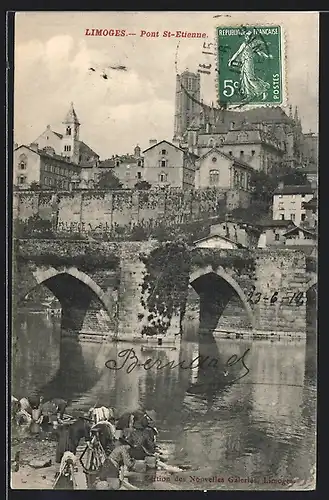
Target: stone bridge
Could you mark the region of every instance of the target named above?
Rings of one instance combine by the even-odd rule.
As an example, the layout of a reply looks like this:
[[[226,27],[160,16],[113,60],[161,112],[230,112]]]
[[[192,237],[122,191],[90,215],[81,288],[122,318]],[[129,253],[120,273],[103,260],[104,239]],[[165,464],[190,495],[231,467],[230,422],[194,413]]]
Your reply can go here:
[[[80,240],[55,240],[19,239],[14,241],[13,300],[14,308],[19,306],[22,300],[40,285],[45,285],[60,301],[62,309],[62,331],[95,334],[95,319],[97,319],[98,333],[110,334],[119,339],[140,337],[142,328],[147,324],[149,312],[144,309],[141,303],[141,286],[146,269],[140,258],[140,254],[148,254],[160,244],[154,241],[117,243]],[[305,337],[309,304],[315,304],[315,294],[317,279],[314,261],[301,251],[271,249],[235,250],[191,248],[192,262],[190,274],[190,285],[200,297],[199,334],[214,332],[225,308],[233,296],[238,297],[246,311],[251,331],[256,335],[284,334]],[[179,322],[173,321],[169,332],[179,334]]]

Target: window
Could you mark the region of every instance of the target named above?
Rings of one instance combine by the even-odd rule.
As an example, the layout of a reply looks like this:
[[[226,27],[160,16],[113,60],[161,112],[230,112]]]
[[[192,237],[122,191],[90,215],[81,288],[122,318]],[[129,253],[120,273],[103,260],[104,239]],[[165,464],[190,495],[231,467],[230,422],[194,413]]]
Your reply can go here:
[[[290,217],[291,221],[295,221],[295,214],[290,214]]]
[[[71,151],[71,145],[65,145],[64,147],[64,151],[68,152]]]
[[[162,182],[166,182],[167,180],[167,174],[165,173],[161,173],[159,176],[159,181]]]
[[[166,167],[167,165],[167,161],[165,160],[161,160],[161,167]]]
[[[138,160],[138,161],[137,165],[140,167],[144,165],[142,165],[142,160]]]
[[[26,176],[19,176],[18,179],[18,184],[19,184],[21,185],[26,183]]]
[[[275,241],[279,241],[280,239],[280,234],[276,233],[275,236]]]
[[[252,150],[251,152],[251,156],[254,156],[255,154],[255,150]]]
[[[19,167],[21,170],[25,170],[26,168],[27,162],[27,158],[25,154],[21,154],[23,155],[20,155],[19,160]]]
[[[69,125],[66,129],[66,135],[71,136],[71,128]]]
[[[115,166],[118,167],[120,166],[120,162],[118,159],[115,163]]]
[[[306,214],[301,214],[301,221],[305,221],[306,217]]]
[[[141,173],[142,172],[137,172],[137,178],[140,179],[142,178]]]
[[[232,151],[229,151],[229,155],[232,156]]]
[[[240,151],[240,156],[244,156],[244,151],[242,151],[244,150]]]
[[[164,148],[161,152],[162,155],[166,155],[167,153],[167,152]]]
[[[44,184],[47,185],[48,185],[48,177],[44,177]]]
[[[217,162],[217,158],[215,157],[213,157],[212,160],[213,163]]]
[[[305,194],[300,195],[303,197],[301,198],[305,198]]]
[[[211,170],[209,174],[209,184],[212,186],[218,185],[219,183],[219,171],[217,170]]]
[[[280,214],[280,220],[285,220],[285,215],[284,214]]]

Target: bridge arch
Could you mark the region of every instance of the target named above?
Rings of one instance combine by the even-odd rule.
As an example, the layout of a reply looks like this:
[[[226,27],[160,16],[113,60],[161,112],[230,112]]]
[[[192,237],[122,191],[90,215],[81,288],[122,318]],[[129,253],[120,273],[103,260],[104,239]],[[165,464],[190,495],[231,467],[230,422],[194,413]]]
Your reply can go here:
[[[46,269],[38,269],[32,273],[37,284],[25,292],[23,296],[21,296],[20,300],[24,300],[24,299],[30,292],[36,288],[41,285],[46,285],[47,281],[60,276],[66,275],[70,276],[88,287],[95,295],[105,307],[107,310],[110,306],[110,305],[105,293],[95,281],[88,275],[82,271],[74,267],[67,268],[60,270],[51,267]]]
[[[196,269],[191,273],[189,283],[191,286],[200,278],[209,276],[214,275],[221,279],[232,288],[237,295],[240,299],[243,305],[251,325],[252,329],[255,329],[255,319],[253,311],[250,305],[244,292],[238,282],[220,266],[215,270],[210,266],[204,266],[206,267]]]

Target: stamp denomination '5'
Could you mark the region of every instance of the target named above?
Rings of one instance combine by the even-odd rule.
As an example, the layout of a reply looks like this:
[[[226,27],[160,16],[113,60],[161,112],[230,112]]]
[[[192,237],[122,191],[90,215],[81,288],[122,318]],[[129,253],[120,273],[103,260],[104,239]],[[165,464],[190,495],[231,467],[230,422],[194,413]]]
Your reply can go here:
[[[277,105],[283,103],[281,26],[243,26],[241,27],[217,27],[216,32],[219,67],[218,78],[219,101],[224,104],[273,104]]]

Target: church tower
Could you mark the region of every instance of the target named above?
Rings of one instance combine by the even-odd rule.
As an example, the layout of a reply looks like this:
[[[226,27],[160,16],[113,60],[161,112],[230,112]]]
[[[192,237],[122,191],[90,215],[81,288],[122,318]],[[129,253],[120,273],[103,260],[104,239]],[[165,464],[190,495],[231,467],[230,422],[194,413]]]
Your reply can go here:
[[[63,122],[64,130],[62,142],[62,156],[66,157],[70,162],[77,164],[79,163],[79,133],[80,123],[78,119],[77,115],[74,109],[73,102],[71,102],[70,108]]]
[[[198,104],[200,101],[200,73],[195,74],[186,70],[180,75],[176,75],[176,85],[175,108],[174,141],[182,138],[190,124],[197,118],[199,118],[200,110],[200,105]],[[196,100],[194,101],[191,97],[192,97]]]

